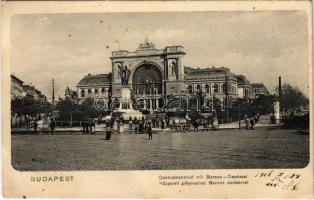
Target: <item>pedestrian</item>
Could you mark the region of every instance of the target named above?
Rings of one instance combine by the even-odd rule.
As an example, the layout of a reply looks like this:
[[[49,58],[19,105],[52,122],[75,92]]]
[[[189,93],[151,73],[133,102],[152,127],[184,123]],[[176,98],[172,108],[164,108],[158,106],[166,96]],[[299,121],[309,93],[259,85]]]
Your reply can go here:
[[[247,114],[246,115],[245,113],[244,118],[246,125],[246,129],[248,130],[250,126],[250,120]]]
[[[138,129],[140,135],[141,134],[143,133],[143,128],[144,126],[143,121],[142,119],[139,123],[139,131]]]
[[[124,131],[124,127],[123,120],[120,120],[119,127],[119,133],[123,133]]]
[[[167,115],[166,119],[166,123],[167,127],[169,127],[170,121],[169,117]]]
[[[136,117],[135,116],[134,123],[134,131],[136,135],[138,132],[138,121]]]
[[[86,132],[86,121],[84,119],[82,122],[83,134],[87,133]]]
[[[208,119],[204,119],[204,129],[207,129],[208,127]]]
[[[117,130],[119,134],[120,132],[120,120],[117,120]]]
[[[51,136],[52,135],[54,134],[55,125],[55,121],[52,119],[50,123]]]
[[[149,140],[152,140],[152,130],[151,123],[148,123],[147,128],[147,132],[149,136]]]
[[[194,119],[193,124],[194,130],[198,131],[198,127],[199,125],[196,119],[195,121]]]
[[[37,129],[38,125],[37,120],[34,120],[34,125],[33,123],[34,127],[34,131],[36,135],[37,132]]]
[[[254,117],[251,117],[250,122],[251,128],[253,131],[255,123]]]
[[[164,129],[165,127],[165,122],[162,118],[161,123],[161,129]]]
[[[132,117],[129,117],[129,130],[132,130],[133,128],[133,122]]]
[[[255,123],[257,123],[259,121],[260,115],[258,112],[255,117]]]
[[[160,120],[161,121],[158,117],[156,120],[156,128],[160,128],[161,126]]]
[[[86,125],[86,131],[89,135],[90,133],[90,120],[88,118]]]
[[[147,133],[148,123],[151,123],[147,120],[145,120],[144,123],[144,133]]]
[[[95,124],[94,120],[91,120],[91,134],[95,134]]]
[[[109,120],[107,120],[106,123],[106,140],[110,140],[112,132],[112,122]]]
[[[114,121],[113,119],[113,131],[118,131],[118,123],[116,118]]]

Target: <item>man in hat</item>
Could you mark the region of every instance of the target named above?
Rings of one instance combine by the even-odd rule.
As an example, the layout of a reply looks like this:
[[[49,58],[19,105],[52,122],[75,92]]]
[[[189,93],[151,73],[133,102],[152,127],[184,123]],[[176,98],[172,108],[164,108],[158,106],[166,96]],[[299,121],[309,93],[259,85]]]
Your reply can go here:
[[[149,140],[152,140],[152,129],[151,122],[149,122],[147,126],[147,132],[149,136]]]

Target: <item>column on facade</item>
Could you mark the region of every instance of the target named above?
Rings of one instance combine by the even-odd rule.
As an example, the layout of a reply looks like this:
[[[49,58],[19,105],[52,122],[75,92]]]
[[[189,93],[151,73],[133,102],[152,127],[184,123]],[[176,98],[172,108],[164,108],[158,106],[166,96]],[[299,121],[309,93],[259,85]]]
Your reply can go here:
[[[104,88],[104,95],[106,98],[109,97],[108,93],[108,89],[106,88]]]
[[[148,109],[147,108],[147,100],[148,99],[144,98],[144,110]]]
[[[153,100],[154,99],[150,98],[150,111],[153,111]]]
[[[155,99],[156,103],[156,110],[160,109],[159,108],[159,99],[157,98]]]
[[[223,84],[224,83],[219,83],[219,91],[218,91],[221,95],[223,92],[223,86],[222,88]]]
[[[88,89],[86,88],[84,89],[85,93],[85,96],[87,99],[88,95]]]

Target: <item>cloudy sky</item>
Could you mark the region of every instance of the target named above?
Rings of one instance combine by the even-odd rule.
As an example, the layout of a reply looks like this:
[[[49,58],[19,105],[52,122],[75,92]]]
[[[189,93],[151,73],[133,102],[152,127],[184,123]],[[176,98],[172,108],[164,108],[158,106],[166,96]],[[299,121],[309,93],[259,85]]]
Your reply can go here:
[[[229,67],[235,74],[243,74],[252,82],[263,82],[271,91],[275,88],[278,81],[278,76],[282,75],[283,83],[287,82],[300,88],[304,93],[308,94],[307,21],[305,13],[298,11],[268,11],[232,12],[191,12],[153,13],[104,13],[72,14],[55,14],[17,15],[12,18],[11,25],[11,69],[14,74],[28,84],[32,84],[46,95],[51,96],[51,78],[54,77],[57,85],[57,94],[63,96],[66,85],[74,89],[79,80],[89,73],[95,74],[111,72],[111,63],[109,58],[112,51],[122,49],[135,51],[139,44],[144,41],[146,36],[157,48],[161,49],[168,45],[183,45],[186,53],[184,60],[184,66],[204,68],[214,66],[222,66]]]

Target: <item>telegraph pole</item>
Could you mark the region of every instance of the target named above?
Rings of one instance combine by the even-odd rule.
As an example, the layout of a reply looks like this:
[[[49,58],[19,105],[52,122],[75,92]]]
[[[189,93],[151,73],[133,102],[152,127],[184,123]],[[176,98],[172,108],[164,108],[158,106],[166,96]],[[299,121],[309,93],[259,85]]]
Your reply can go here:
[[[279,120],[281,118],[281,114],[283,109],[282,108],[282,89],[281,76],[279,76],[279,80],[277,81],[279,81],[278,85],[279,95]]]
[[[54,119],[54,105],[55,97],[54,84],[54,80],[52,77],[52,116]]]
[[[279,81],[278,79],[279,83],[278,87],[279,93],[279,99],[280,107],[280,111],[281,113],[281,109],[282,97],[282,89],[281,80],[281,76],[279,76]]]

